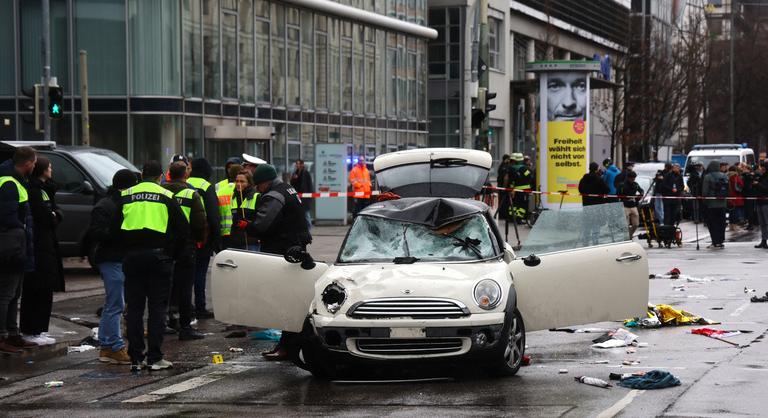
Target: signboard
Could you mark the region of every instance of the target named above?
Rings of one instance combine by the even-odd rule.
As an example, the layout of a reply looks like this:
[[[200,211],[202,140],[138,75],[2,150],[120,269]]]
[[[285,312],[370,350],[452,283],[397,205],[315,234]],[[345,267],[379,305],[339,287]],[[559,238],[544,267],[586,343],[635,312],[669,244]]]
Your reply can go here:
[[[317,192],[347,192],[348,174],[346,168],[347,148],[346,144],[315,144],[315,183]],[[347,216],[347,197],[335,197],[333,198],[317,198],[315,204],[315,218],[319,221],[329,220],[336,221],[346,224]]]
[[[565,191],[573,195],[577,195],[579,181],[588,170],[589,160],[589,78],[591,67],[581,68],[569,65],[559,72],[551,69],[539,73],[540,83],[540,102],[539,171],[542,191],[555,193],[547,195],[542,201],[545,207],[556,207],[560,205],[562,197],[556,193]],[[575,196],[568,196],[562,199],[563,207],[581,207],[581,197]]]

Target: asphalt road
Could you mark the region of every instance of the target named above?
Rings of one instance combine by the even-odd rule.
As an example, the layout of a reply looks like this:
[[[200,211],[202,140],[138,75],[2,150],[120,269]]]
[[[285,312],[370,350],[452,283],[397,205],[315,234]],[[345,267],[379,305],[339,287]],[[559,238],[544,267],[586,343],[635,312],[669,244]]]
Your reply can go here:
[[[687,276],[677,280],[655,279],[650,281],[650,303],[665,303],[723,323],[713,328],[754,331],[728,339],[742,347],[690,333],[690,327],[633,330],[646,345],[630,355],[625,348],[603,350],[591,348],[591,340],[599,335],[586,333],[536,332],[528,334],[527,351],[533,362],[512,378],[488,378],[469,365],[462,368],[365,370],[374,382],[323,382],[288,363],[265,363],[258,352],[271,346],[270,342],[227,337],[226,326],[216,321],[202,322],[199,329],[209,334],[205,340],[182,343],[170,336],[165,345],[166,357],[176,365],[173,370],[132,375],[126,366],[100,365],[93,350],[30,363],[9,361],[0,375],[8,380],[0,383],[0,414],[16,416],[161,416],[174,415],[207,416],[244,415],[427,416],[644,416],[765,416],[765,389],[768,379],[768,345],[762,341],[768,327],[768,304],[750,303],[744,288],[768,291],[765,267],[766,251],[753,249],[752,236],[741,234],[723,250],[696,250],[693,244],[671,249],[650,249],[648,253],[651,273],[661,274],[676,266]],[[79,270],[71,271],[73,297],[58,296],[54,310],[59,317],[59,330],[81,326],[66,320],[77,316],[79,324],[97,320],[93,313],[101,302],[97,278]],[[585,375],[607,379],[610,372],[664,369],[679,377],[683,385],[662,390],[638,391],[617,387],[603,389],[574,382],[573,376]],[[332,260],[342,238],[343,228],[316,228],[312,251],[317,259]],[[223,353],[225,364],[211,364],[212,351]],[[63,380],[62,388],[44,388],[45,381]],[[594,327],[617,328],[621,323],[590,324]],[[640,362],[633,366],[621,366],[624,359]],[[243,348],[242,354],[229,352],[230,347]]]

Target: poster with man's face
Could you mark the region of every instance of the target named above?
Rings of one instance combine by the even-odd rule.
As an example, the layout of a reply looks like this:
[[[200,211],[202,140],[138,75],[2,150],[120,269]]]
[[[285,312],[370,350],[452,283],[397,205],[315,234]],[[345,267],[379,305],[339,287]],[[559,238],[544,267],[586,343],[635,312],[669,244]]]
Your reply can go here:
[[[586,73],[582,72],[553,72],[548,74],[547,86],[547,121],[566,121],[585,120],[587,107],[587,86]]]

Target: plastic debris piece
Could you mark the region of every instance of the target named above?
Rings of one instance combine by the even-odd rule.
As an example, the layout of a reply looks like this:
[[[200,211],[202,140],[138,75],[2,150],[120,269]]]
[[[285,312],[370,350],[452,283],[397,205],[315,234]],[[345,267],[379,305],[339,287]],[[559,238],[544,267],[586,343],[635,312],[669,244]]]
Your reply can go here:
[[[530,365],[532,361],[530,356],[524,354],[521,362],[522,366],[528,366]]]
[[[706,282],[710,282],[713,280],[709,278],[702,278],[690,277],[686,277],[686,281],[690,283],[697,283]]]
[[[666,274],[676,278],[677,277],[681,274],[681,271],[676,267],[674,267]]]
[[[624,360],[622,363],[622,365],[629,366],[635,366],[640,364],[640,361],[634,360]]]
[[[99,328],[97,327],[95,327],[91,329],[91,337],[95,339],[98,339]]]
[[[745,286],[744,288],[744,292],[745,294],[748,293],[756,293],[756,290],[754,289],[750,289]]]
[[[645,371],[636,371],[638,372],[628,373],[610,373],[609,376],[609,380],[619,380],[634,376],[643,376],[645,373]]]
[[[65,384],[64,383],[63,381],[49,381],[44,383],[44,387],[49,388],[61,387]]]
[[[265,329],[267,330],[255,331],[249,333],[249,337],[252,339],[258,340],[279,341],[282,334],[281,330],[271,329]]]
[[[766,291],[765,296],[758,297],[756,296],[752,296],[750,300],[754,303],[768,302],[768,291],[767,293]]]
[[[566,369],[559,369],[558,373],[561,374],[567,374],[568,372],[568,370]]]
[[[725,308],[721,307],[714,307],[710,308],[710,310],[722,310]]]
[[[237,353],[243,353],[244,351],[244,349],[242,348],[234,347],[230,347],[229,350],[230,352]]]
[[[68,349],[68,353],[79,353],[88,351],[96,349],[95,348],[95,347],[91,345],[83,344],[84,345],[74,346],[69,346]]]
[[[635,345],[637,347],[644,348],[649,346],[650,345],[646,342],[640,342]]]
[[[584,376],[578,376],[573,378],[578,382],[589,385],[604,388],[609,388],[613,386],[611,384],[601,379],[592,377]]]
[[[78,321],[82,318],[78,317],[72,317],[71,316],[70,321]]]

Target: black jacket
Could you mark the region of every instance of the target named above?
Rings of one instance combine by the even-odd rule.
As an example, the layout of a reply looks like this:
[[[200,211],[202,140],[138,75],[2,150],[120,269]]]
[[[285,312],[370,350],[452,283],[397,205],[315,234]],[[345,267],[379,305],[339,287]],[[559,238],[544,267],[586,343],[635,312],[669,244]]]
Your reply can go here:
[[[310,173],[305,169],[300,172],[295,171],[292,176],[290,181],[290,185],[299,193],[310,193],[314,192],[314,188],[312,179]],[[306,211],[311,210],[311,206],[313,199],[302,199],[302,205]]]
[[[752,190],[754,195],[759,198],[757,201],[757,205],[761,206],[768,205],[768,172],[759,176],[757,180],[757,184],[753,184]]]
[[[19,198],[17,186],[11,182],[6,182],[0,189],[0,228],[5,230],[19,228],[24,229],[26,236],[26,260],[24,268],[25,271],[33,271],[35,267],[34,256],[34,223],[28,202],[19,205]],[[19,175],[15,169],[11,159],[0,164],[0,177],[7,176],[11,176],[21,183],[25,188],[29,189],[27,179]]]
[[[246,243],[255,245],[258,241],[258,237],[249,237],[246,231],[237,228],[237,224],[242,220],[253,222],[256,218],[256,209],[239,208],[243,199],[247,200],[253,197],[256,192],[255,186],[244,191],[242,195],[235,189],[232,200],[233,207],[232,212],[233,225],[230,236],[227,240],[227,246],[230,248],[246,249]],[[257,197],[256,206],[259,202],[259,198]]]
[[[52,289],[56,291],[64,291],[64,275],[56,229],[62,218],[61,214],[55,202],[56,186],[50,182],[43,183],[38,179],[32,179],[28,188],[29,204],[35,226],[34,231],[34,248],[35,270],[25,276],[24,287],[34,286],[43,289]],[[44,193],[48,196],[48,200],[44,200]]]
[[[99,200],[91,212],[91,221],[86,234],[84,245],[85,249],[95,248],[95,263],[112,262],[122,262],[124,254],[123,247],[120,241],[120,226],[119,221],[121,217],[117,210],[120,203],[120,191],[110,188],[107,193],[107,196]]]
[[[703,173],[701,174],[695,169],[690,172],[689,178],[687,184],[690,192],[692,196],[701,196],[702,192],[702,187]]]
[[[215,184],[211,183],[207,190],[196,189],[197,193],[202,197],[205,208],[208,225],[208,232],[207,239],[203,247],[197,249],[196,257],[210,257],[214,249],[218,248],[221,240],[221,233],[220,214],[218,204],[218,199],[215,189]],[[210,182],[211,174],[211,170],[209,165],[206,160],[199,159],[193,161],[192,170],[190,177],[198,177]]]
[[[284,254],[287,249],[293,246],[305,246],[313,241],[309,232],[301,202],[295,189],[278,179],[275,179],[266,193],[261,194],[257,203],[256,216],[254,220],[247,229],[248,234],[259,238],[261,242],[261,251],[276,254]]]
[[[684,186],[683,177],[673,171],[669,171],[669,172],[665,174],[663,182],[659,185],[662,196],[681,196],[684,190]]]
[[[618,186],[617,191],[620,195],[627,196],[622,199],[624,207],[629,208],[638,207],[638,199],[642,198],[644,192],[637,182],[626,179],[623,183]]]
[[[580,194],[608,194],[610,190],[607,184],[603,180],[601,176],[595,172],[584,174],[580,181],[578,189]],[[598,197],[582,196],[583,206],[588,206],[606,203],[605,198]]]

